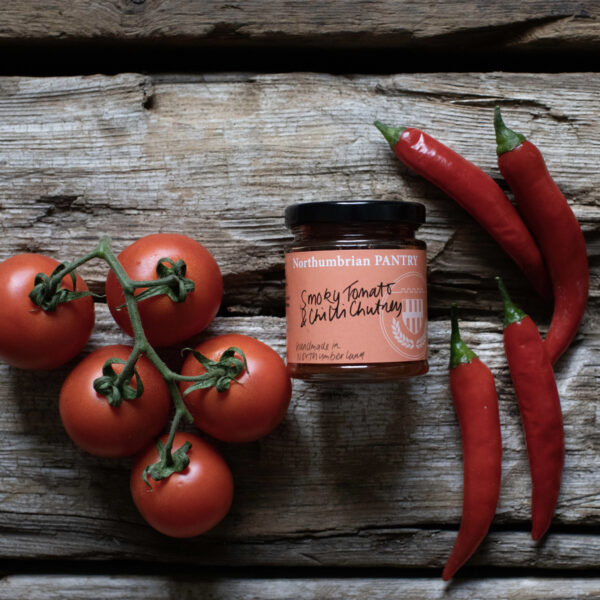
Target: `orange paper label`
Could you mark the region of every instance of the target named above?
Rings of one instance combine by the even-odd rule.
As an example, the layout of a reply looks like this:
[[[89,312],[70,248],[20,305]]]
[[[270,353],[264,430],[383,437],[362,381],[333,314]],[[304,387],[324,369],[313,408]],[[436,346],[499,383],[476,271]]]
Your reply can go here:
[[[370,249],[366,250],[338,250],[295,252],[286,254],[287,361],[291,363],[359,364],[416,361],[425,360],[427,356],[427,310],[426,251],[413,249]]]

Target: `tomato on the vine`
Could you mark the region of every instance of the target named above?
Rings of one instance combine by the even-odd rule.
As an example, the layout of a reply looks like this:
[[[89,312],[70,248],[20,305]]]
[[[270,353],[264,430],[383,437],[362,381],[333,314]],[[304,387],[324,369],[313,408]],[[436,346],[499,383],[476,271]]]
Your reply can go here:
[[[0,263],[0,358],[9,364],[18,368],[37,370],[56,368],[74,358],[86,344],[94,324],[94,300],[89,296],[61,303],[52,311],[45,311],[31,301],[29,294],[33,288],[36,275],[41,272],[49,276],[60,263],[49,257],[39,254],[29,253],[14,256]],[[87,286],[81,277],[76,275],[76,291],[88,291]],[[68,275],[62,279],[61,288],[73,290],[72,278]]]
[[[65,430],[75,444],[91,454],[103,457],[122,457],[134,454],[143,448],[164,429],[168,419],[171,403],[168,387],[160,373],[146,356],[141,355],[137,360],[135,366],[142,383],[144,391],[140,397],[129,400],[123,399],[118,406],[111,406],[106,397],[95,391],[93,381],[102,376],[102,368],[105,362],[112,358],[127,360],[133,348],[123,345],[113,345],[97,349],[82,360],[69,374],[61,389],[59,403],[60,416]],[[121,373],[124,364],[113,364],[114,373]],[[134,386],[136,382],[132,377],[130,384]]]
[[[270,433],[282,420],[287,410],[291,395],[291,381],[284,363],[280,356],[270,347],[254,338],[239,334],[232,334],[214,337],[203,342],[194,349],[211,360],[217,361],[224,351],[231,347],[238,348],[244,353],[248,366],[230,384],[227,390],[219,391],[214,387],[194,390],[183,398],[198,428],[218,439],[229,442],[247,442],[256,440]],[[184,363],[181,374],[187,376],[202,375],[206,370],[190,352]],[[192,383],[180,381],[180,388],[183,393]]]
[[[206,248],[196,241],[184,235],[171,233],[147,235],[125,248],[117,258],[130,278],[139,281],[158,280],[156,269],[158,261],[167,257],[175,261],[182,259],[186,266],[185,277],[193,281],[195,287],[182,302],[175,302],[165,295],[151,297],[138,302],[138,308],[144,330],[150,344],[154,346],[166,346],[178,343],[200,332],[210,323],[217,313],[221,302],[223,291],[222,277],[218,265]],[[129,335],[133,335],[132,328],[122,289],[112,269],[106,280],[106,295],[109,308],[118,325]],[[136,291],[136,295],[142,293],[144,289]]]
[[[156,447],[153,443],[137,457],[131,471],[130,488],[135,505],[142,516],[153,528],[166,535],[179,538],[192,537],[203,533],[218,524],[228,512],[233,498],[233,480],[230,469],[221,455],[207,442],[193,434],[178,432],[174,436],[173,451],[183,446],[186,441],[192,442],[188,452],[189,464],[185,469],[159,481],[149,478],[150,488],[144,481],[142,476],[146,466],[155,463],[159,457]],[[162,436],[159,440],[164,444],[167,440],[167,436]]]

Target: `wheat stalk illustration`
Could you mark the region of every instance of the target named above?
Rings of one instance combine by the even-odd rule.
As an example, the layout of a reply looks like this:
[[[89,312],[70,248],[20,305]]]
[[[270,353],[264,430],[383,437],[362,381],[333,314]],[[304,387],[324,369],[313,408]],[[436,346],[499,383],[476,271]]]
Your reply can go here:
[[[414,349],[414,341],[405,336],[402,332],[399,323],[396,319],[392,319],[392,332],[393,336],[399,344],[408,349]]]

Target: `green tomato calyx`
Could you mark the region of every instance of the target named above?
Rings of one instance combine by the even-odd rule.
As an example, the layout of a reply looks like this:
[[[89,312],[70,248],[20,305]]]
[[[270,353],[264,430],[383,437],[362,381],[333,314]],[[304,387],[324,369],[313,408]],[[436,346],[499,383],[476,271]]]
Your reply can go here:
[[[232,381],[235,381],[238,376],[244,371],[249,372],[247,361],[245,355],[241,349],[234,347],[230,347],[222,353],[217,362],[213,361],[200,353],[192,349],[188,349],[207,371],[193,380],[196,382],[184,391],[184,397],[188,394],[196,390],[215,387],[218,392],[224,392],[228,390]]]

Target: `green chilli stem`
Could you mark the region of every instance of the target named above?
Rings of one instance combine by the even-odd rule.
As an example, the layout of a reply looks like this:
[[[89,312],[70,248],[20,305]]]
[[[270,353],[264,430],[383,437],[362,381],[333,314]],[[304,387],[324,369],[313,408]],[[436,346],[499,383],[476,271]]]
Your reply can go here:
[[[514,323],[520,323],[523,319],[527,317],[527,314],[513,303],[505,285],[501,278],[497,275],[496,279],[503,303],[504,307],[504,314],[503,329]]]
[[[494,115],[494,124],[497,146],[496,150],[498,156],[511,151],[517,147],[526,140],[525,136],[512,130],[506,126],[502,118],[500,107],[496,105]]]
[[[449,368],[451,369],[455,368],[461,364],[468,364],[478,356],[465,344],[460,335],[458,316],[458,309],[456,303],[453,303],[451,307],[451,329],[450,352],[450,361]]]
[[[406,129],[406,127],[396,127],[390,126],[385,124],[377,120],[373,123],[388,142],[392,150]]]

